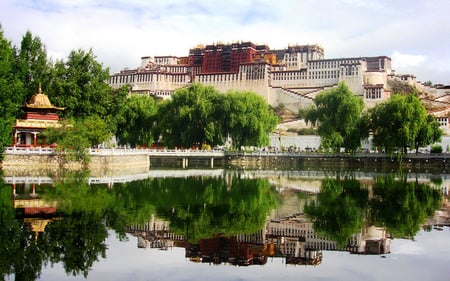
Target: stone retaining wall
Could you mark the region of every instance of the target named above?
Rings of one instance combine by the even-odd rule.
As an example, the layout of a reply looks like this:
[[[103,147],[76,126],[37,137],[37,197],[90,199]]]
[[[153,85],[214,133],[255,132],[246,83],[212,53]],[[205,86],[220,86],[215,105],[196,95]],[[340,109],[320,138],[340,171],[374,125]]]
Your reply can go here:
[[[12,169],[20,167],[27,168],[39,167],[39,169],[50,170],[56,170],[62,168],[70,170],[80,170],[85,167],[82,162],[72,161],[68,161],[57,155],[22,154],[5,154],[2,163],[2,167]],[[149,167],[150,163],[148,155],[127,155],[100,156],[92,155],[88,164],[88,169],[98,171],[121,169],[125,167],[128,168],[135,166],[144,166]]]
[[[348,168],[361,170],[368,169],[375,169],[379,170],[400,168],[414,170],[430,169],[442,171],[449,169],[450,155],[426,156],[404,156],[403,159],[371,155],[354,157],[337,156],[301,155],[283,155],[271,156],[243,155],[237,154],[228,154],[224,157],[216,157],[212,162],[210,158],[193,158],[183,162],[181,158],[171,157],[153,157],[151,166],[149,156],[144,154],[128,155],[91,155],[87,167],[95,175],[109,175],[113,171],[149,170],[150,166],[157,167],[177,167],[181,168],[194,167],[202,168],[225,167],[268,169],[291,169],[296,170],[313,169]],[[4,154],[3,169],[36,169],[57,170],[62,168],[70,170],[80,170],[86,167],[81,162],[67,162],[56,155],[18,154]]]

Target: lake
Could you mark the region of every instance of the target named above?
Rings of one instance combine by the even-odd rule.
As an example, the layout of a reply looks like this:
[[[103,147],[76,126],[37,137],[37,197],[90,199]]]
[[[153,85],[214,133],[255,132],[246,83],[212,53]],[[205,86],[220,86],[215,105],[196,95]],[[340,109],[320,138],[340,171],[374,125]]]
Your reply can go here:
[[[298,171],[207,169],[156,169],[144,174],[107,176],[93,179],[88,173],[50,173],[27,175],[4,173],[0,189],[0,273],[4,280],[275,280],[396,280],[449,280],[450,242],[448,190],[450,183],[450,173],[409,173],[397,171],[389,173],[350,171]]]

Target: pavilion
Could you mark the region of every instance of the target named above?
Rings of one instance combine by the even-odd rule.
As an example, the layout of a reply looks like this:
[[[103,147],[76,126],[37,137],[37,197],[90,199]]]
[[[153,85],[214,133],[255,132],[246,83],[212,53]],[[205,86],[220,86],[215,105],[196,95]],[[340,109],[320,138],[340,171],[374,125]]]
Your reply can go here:
[[[34,146],[38,146],[38,136],[44,129],[60,127],[61,125],[57,111],[62,111],[64,108],[52,105],[47,95],[42,92],[40,83],[39,88],[37,93],[33,95],[29,102],[24,105],[25,114],[24,119],[17,119],[14,128],[14,146],[25,146],[29,147]]]

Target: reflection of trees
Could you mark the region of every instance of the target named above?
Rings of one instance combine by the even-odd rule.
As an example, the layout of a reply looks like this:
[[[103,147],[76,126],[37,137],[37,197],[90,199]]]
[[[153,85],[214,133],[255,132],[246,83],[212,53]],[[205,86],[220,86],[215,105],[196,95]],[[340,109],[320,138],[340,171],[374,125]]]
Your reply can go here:
[[[270,186],[267,180],[257,179],[241,179],[233,177],[228,181],[222,178],[186,178],[152,179],[128,184],[120,191],[126,198],[131,194],[154,204],[158,216],[169,219],[171,231],[185,235],[191,242],[202,238],[209,238],[216,234],[232,235],[242,233],[251,233],[260,229],[264,224],[268,212],[276,206],[275,192]]]
[[[305,205],[305,212],[314,222],[314,228],[317,232],[328,236],[337,242],[339,247],[344,247],[352,235],[360,232],[364,224],[371,224],[386,227],[388,232],[395,237],[413,237],[420,229],[426,218],[433,215],[434,211],[440,207],[441,197],[440,191],[427,185],[416,182],[407,182],[406,179],[396,180],[392,176],[376,179],[373,189],[373,196],[369,199],[368,189],[362,187],[358,181],[351,179],[340,180],[336,179],[325,179],[322,184],[321,190],[316,200]]]
[[[413,237],[420,230],[420,226],[424,223],[426,218],[433,215],[435,210],[439,209],[441,202],[441,195],[439,191],[430,187],[429,185],[416,182],[407,182],[406,179],[400,180],[396,180],[391,176],[377,179],[373,189],[374,197],[371,201],[372,208],[371,215],[372,220],[377,224],[385,226],[390,233],[395,237]]]
[[[314,222],[314,230],[328,236],[333,240],[335,240],[340,248],[345,246],[352,234],[359,232],[363,225],[365,211],[368,205],[368,190],[361,188],[360,182],[354,179],[337,180],[331,179],[325,179],[322,184],[321,191],[318,195],[316,202],[309,203],[305,207],[305,213],[311,217]]]
[[[54,187],[41,188],[40,196],[45,200],[58,202],[58,219],[47,225],[43,234],[35,235],[25,223],[17,219],[13,204],[11,186],[0,184],[0,272],[0,278],[14,273],[16,280],[34,280],[40,276],[42,264],[62,262],[67,274],[77,275],[82,274],[87,277],[89,269],[101,257],[105,258],[106,252],[105,240],[107,236],[107,227],[112,227],[123,239],[127,225],[147,223],[153,213],[169,220],[173,231],[179,234],[186,235],[192,240],[211,237],[218,233],[228,235],[254,232],[262,227],[269,211],[276,206],[275,192],[270,186],[267,180],[240,179],[232,176],[227,179],[223,178],[151,179],[116,185],[111,188],[103,185],[88,185],[83,177],[69,175],[68,179],[57,180]]]
[[[102,217],[98,214],[86,212],[73,212],[70,216],[66,216],[62,219],[48,225],[42,238],[39,242],[41,243],[46,240],[48,260],[54,263],[62,262],[67,273],[76,276],[82,273],[86,278],[89,270],[95,261],[98,261],[98,256],[105,258],[106,245],[104,241],[107,237],[107,231],[105,227],[102,223]]]
[[[30,229],[22,222],[17,220],[12,201],[12,191],[10,187],[5,185],[0,180],[0,268],[0,276],[2,280],[5,279],[5,275],[14,274],[16,280],[34,280],[40,276],[42,263],[42,259],[41,246],[34,241],[34,235]]]

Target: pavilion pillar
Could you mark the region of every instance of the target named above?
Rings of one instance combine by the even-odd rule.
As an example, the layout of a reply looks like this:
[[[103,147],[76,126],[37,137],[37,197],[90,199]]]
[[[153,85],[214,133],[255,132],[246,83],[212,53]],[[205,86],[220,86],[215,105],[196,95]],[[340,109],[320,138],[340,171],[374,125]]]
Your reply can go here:
[[[12,146],[16,146],[17,142],[17,140],[18,132],[16,131],[14,131],[14,145]]]
[[[36,197],[37,193],[36,195],[36,184],[33,183],[32,186],[32,193],[30,194],[32,197]]]
[[[37,135],[40,133],[38,132],[32,132],[33,136],[33,146],[37,146]]]

